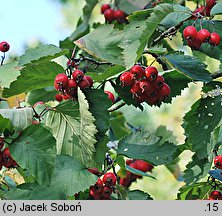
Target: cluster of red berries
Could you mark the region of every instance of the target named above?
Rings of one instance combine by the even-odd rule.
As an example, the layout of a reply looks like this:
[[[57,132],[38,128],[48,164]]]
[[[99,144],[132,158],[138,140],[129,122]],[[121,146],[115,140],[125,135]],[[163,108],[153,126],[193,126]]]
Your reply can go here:
[[[149,171],[151,172],[154,167],[150,164],[142,160],[136,160],[128,159],[127,161],[126,159],[126,164],[131,167],[135,169],[139,170],[143,172],[147,172]],[[120,184],[126,188],[128,188],[131,184],[132,182],[136,181],[137,178],[142,178],[142,176],[138,175],[136,175],[128,171],[126,171],[126,176],[124,178],[120,178]]]
[[[208,199],[206,200],[222,200],[222,194],[219,190],[216,190],[212,191],[209,195]]]
[[[55,79],[54,84],[55,89],[60,93],[55,95],[55,99],[59,102],[63,101],[61,100],[66,100],[70,99],[75,100],[77,99],[77,87],[84,91],[85,90],[92,87],[93,85],[93,81],[91,77],[84,74],[82,70],[76,69],[75,69],[70,77],[63,73],[58,74]]]
[[[197,8],[193,13],[194,14],[199,13],[203,16],[210,16],[211,9],[213,8],[216,3],[216,0],[206,0],[206,4],[204,7],[204,5]],[[196,19],[196,16],[195,16],[193,17],[192,18],[192,19]]]
[[[120,80],[122,87],[126,86],[130,87],[130,91],[137,102],[142,103],[142,102],[146,102],[151,105],[154,105],[164,100],[170,93],[170,87],[166,84],[163,76],[159,75],[157,70],[154,66],[149,66],[144,69],[142,66],[138,65],[134,65],[131,69],[130,71],[125,72],[120,76]]]
[[[7,52],[10,48],[9,42],[8,44],[6,41],[2,41],[4,42],[0,42],[0,51],[3,52]]]
[[[18,166],[18,165],[14,159],[12,158],[8,147],[7,147],[2,151],[3,148],[5,143],[4,138],[0,137],[0,170],[1,170],[3,165],[4,166],[7,168],[13,168]]]
[[[183,34],[184,37],[187,41],[188,39],[188,46],[189,46],[194,49],[199,49],[202,43],[208,43],[212,46],[218,46],[221,40],[220,35],[215,32],[211,33],[206,29],[202,29],[199,31],[198,32],[194,26],[188,26],[184,29]]]
[[[94,184],[96,185],[91,186],[90,189],[89,194],[90,198],[97,200],[110,200],[111,198],[111,194],[115,191],[115,187],[117,180],[116,176],[111,172],[107,172],[102,178],[103,179],[99,178],[98,177],[98,181]]]
[[[118,9],[116,10],[112,9],[110,5],[108,4],[103,4],[101,7],[101,13],[105,15],[104,16],[106,21],[107,22],[111,23],[116,20],[119,23],[124,23],[126,20],[126,15],[122,10]]]

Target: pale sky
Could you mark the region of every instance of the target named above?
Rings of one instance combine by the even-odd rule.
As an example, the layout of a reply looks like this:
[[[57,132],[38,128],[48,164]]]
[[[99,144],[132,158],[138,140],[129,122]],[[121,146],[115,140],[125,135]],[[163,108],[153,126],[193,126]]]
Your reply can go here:
[[[0,41],[6,41],[10,43],[11,47],[10,51],[12,54],[15,53],[21,55],[24,51],[24,45],[27,41],[29,43],[35,39],[39,39],[45,43],[50,43],[58,45],[59,41],[64,39],[65,37],[69,36],[69,31],[63,28],[62,27],[63,18],[60,10],[61,6],[57,1],[51,0],[0,0]]]

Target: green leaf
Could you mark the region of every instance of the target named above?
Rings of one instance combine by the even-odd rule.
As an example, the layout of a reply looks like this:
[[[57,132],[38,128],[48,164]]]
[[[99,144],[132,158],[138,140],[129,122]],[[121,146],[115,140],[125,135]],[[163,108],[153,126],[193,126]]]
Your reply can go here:
[[[222,14],[222,2],[217,2],[217,3],[210,11],[211,16]]]
[[[0,113],[0,133],[3,133],[5,137],[6,137],[13,134],[14,128],[11,122],[8,118],[4,118]]]
[[[164,102],[169,103],[173,100],[171,99],[181,94],[182,90],[188,87],[189,82],[193,81],[192,80],[186,76],[182,74],[177,72],[178,71],[173,71],[171,72],[162,74],[165,80],[165,81],[169,86],[171,90],[171,94],[169,96]]]
[[[46,62],[58,57],[66,54],[67,52],[67,50],[63,50],[63,51],[58,47],[54,45],[50,44],[51,45],[40,45],[40,46],[36,48],[28,49],[25,53],[25,54],[20,57],[19,62],[18,64],[21,66],[25,65],[29,63],[41,63]]]
[[[155,179],[156,179],[156,178],[149,174],[136,169],[131,167],[127,165],[126,166],[126,170],[136,175],[147,177],[149,177]]]
[[[65,198],[66,198],[64,193],[57,193],[56,191],[50,190],[52,189],[48,187],[43,185],[41,186],[36,182],[34,183],[26,183],[18,185],[15,189],[9,190],[9,191],[5,193],[4,198],[8,200],[65,200]]]
[[[42,102],[46,102],[50,101],[55,100],[55,96],[57,93],[57,92],[54,87],[55,86],[49,86],[51,87],[46,87],[42,89],[38,89],[30,91],[27,96],[27,102],[32,105],[33,105],[37,102],[42,101]]]
[[[192,158],[192,161],[188,163],[187,167],[186,165],[186,169],[184,172],[184,180],[186,183],[186,185],[190,185],[197,182],[199,180],[205,177],[208,173],[212,165],[212,160],[208,161],[210,160],[207,158],[205,158],[199,159],[197,154],[194,154]]]
[[[61,103],[52,110],[48,114],[46,121],[46,125],[51,129],[53,134],[57,141],[57,154],[68,154],[74,157],[84,164],[88,166],[92,165],[94,163],[93,159],[93,155],[95,151],[94,145],[96,142],[96,135],[97,131],[95,123],[95,119],[89,110],[89,105],[86,99],[84,94],[78,88],[78,103],[69,101]]]
[[[189,112],[185,114],[184,120],[183,127],[185,130],[185,134],[187,138],[186,143],[190,145],[192,151],[196,152],[199,159],[205,158],[210,154],[213,147],[209,145],[212,132],[213,132],[220,122],[222,117],[222,110],[217,108],[222,106],[221,105],[222,98],[221,96],[211,97],[207,96],[209,97],[199,99],[198,101],[194,103]]]
[[[0,78],[1,76],[0,83],[0,87],[9,87],[11,82],[15,80],[16,80],[16,79],[20,74],[20,67],[18,67],[18,62],[15,61],[7,64],[2,65],[0,68]]]
[[[1,115],[5,118],[9,119],[11,122],[14,128],[19,131],[20,130],[22,130],[28,126],[32,123],[33,115],[33,110],[30,108],[21,108],[17,109],[0,109],[0,115]]]
[[[148,10],[146,15],[144,18],[144,12],[136,12],[132,15],[129,17],[130,23],[124,28],[124,32],[122,41],[120,45],[120,47],[124,49],[123,53],[124,63],[127,69],[131,68],[135,63],[141,56],[147,43],[150,39],[152,35],[155,31],[160,22],[172,11],[173,11],[173,7],[171,5],[167,4],[161,4],[154,8],[153,11],[147,19],[148,14],[149,15],[150,11]]]
[[[143,131],[139,132],[136,132],[132,133],[120,140],[118,147],[118,151],[117,149],[118,154],[124,155],[130,158],[141,159],[149,162],[155,165],[167,164],[172,162],[175,158],[173,157],[177,150],[177,146],[173,144],[168,142],[164,142],[161,137],[158,137],[154,135],[147,131]]]
[[[197,81],[209,82],[212,79],[210,74],[206,69],[207,66],[198,59],[194,57],[186,55],[181,54],[183,53],[177,53],[176,52],[162,56],[162,60],[169,64],[170,66],[187,77]]]
[[[118,140],[122,138],[130,133],[130,131],[126,126],[126,120],[122,112],[113,112],[112,114],[111,112],[110,125],[111,123],[112,132],[112,134],[113,132],[112,137],[114,137],[114,140]],[[109,139],[112,140],[113,140],[113,139]]]
[[[189,8],[176,4],[172,4],[173,8],[174,11],[170,13],[161,21],[160,25],[167,29],[173,26],[175,26],[192,16],[192,13]]]
[[[54,82],[55,76],[60,73],[63,73],[64,71],[63,67],[54,62],[43,62],[45,63],[35,64],[30,64],[25,67],[21,70],[21,72],[20,76],[18,76],[17,80],[11,83],[10,88],[6,88],[3,92],[3,96],[7,98],[8,97],[16,95],[24,92],[28,92],[37,89],[41,89],[50,86],[52,86]]]
[[[84,165],[80,163],[75,159],[69,156],[65,155],[60,155],[56,157],[55,171],[53,175],[53,181],[51,186],[50,187],[56,191],[58,191],[67,195],[70,196],[78,192],[83,191],[87,189],[91,186],[95,184],[98,179],[99,178],[95,175],[89,172]]]
[[[120,65],[124,65],[123,60],[121,54],[123,50],[118,46],[122,40],[123,37],[120,30],[114,29],[114,25],[102,25],[90,33],[76,41],[75,42],[76,45],[81,49],[85,51],[91,55],[102,60],[115,64]]]
[[[89,73],[86,74],[90,76],[91,76],[92,79],[97,82],[101,82],[104,81],[109,78],[124,71],[125,69],[125,67],[119,65],[115,65],[115,66],[110,67],[106,69],[103,73],[99,74],[94,72],[93,74],[93,72]]]
[[[54,166],[54,159],[57,153],[53,149],[56,144],[56,140],[49,131],[40,125],[31,125],[23,130],[21,134],[10,144],[9,149],[10,147],[10,152],[15,160],[21,167],[29,170],[30,174],[36,177],[36,179],[40,185],[44,184],[49,186],[51,179],[51,177]]]
[[[185,186],[181,187],[178,194],[177,195],[177,199],[182,200],[192,200],[201,199],[205,199],[207,198],[209,193],[212,189],[212,186],[210,185],[206,182],[199,182],[201,183],[197,183],[190,186]]]
[[[129,200],[153,200],[153,198],[148,194],[140,190],[131,190],[133,191],[128,191],[128,194]]]

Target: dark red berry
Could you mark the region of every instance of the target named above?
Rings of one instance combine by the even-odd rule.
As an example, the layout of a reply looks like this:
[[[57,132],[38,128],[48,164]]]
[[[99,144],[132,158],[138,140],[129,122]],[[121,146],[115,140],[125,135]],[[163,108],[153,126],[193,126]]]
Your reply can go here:
[[[68,84],[68,78],[66,74],[62,73],[61,73],[57,75],[55,79],[55,83],[59,86],[64,87],[62,88],[66,88]],[[55,88],[57,88],[55,84],[54,83]],[[58,88],[59,90],[59,87]]]
[[[202,43],[206,42],[210,39],[211,35],[209,31],[206,29],[201,29],[197,34],[196,38]]]
[[[154,81],[153,85],[155,89],[159,89],[163,86],[164,82],[165,82],[164,77],[159,75],[155,81]]]
[[[104,91],[108,96],[108,97],[114,104],[115,99],[114,95],[112,95],[114,94],[109,91]]]
[[[110,23],[114,20],[114,10],[112,9],[107,9],[104,13],[105,20]]]
[[[151,83],[146,80],[142,80],[138,82],[142,93],[147,92],[152,88]]]
[[[209,196],[209,199],[216,200],[222,200],[222,193],[220,191],[216,190],[215,190],[211,192]]]
[[[83,77],[83,79],[78,83],[78,87],[79,86],[81,90],[85,90],[91,87],[90,83],[85,79],[85,77]]]
[[[131,69],[130,71],[134,76],[135,79],[140,79],[144,76],[144,72],[145,70],[139,65],[134,65]]]
[[[130,165],[133,161],[132,159],[127,159],[126,161],[126,165]]]
[[[130,89],[130,91],[133,95],[137,97],[142,94],[142,89],[140,87],[140,82],[135,82]]]
[[[103,179],[103,183],[107,186],[114,186],[115,185],[117,180],[115,175],[111,172],[106,172],[108,173],[104,174]]]
[[[67,100],[71,98],[70,95],[66,94],[65,94],[63,95],[62,96],[63,100]]]
[[[145,75],[148,81],[152,82],[155,81],[158,75],[158,73],[157,69],[153,66],[150,66],[146,68],[145,71]]]
[[[93,79],[89,76],[85,75],[84,78],[86,80],[87,80],[91,88],[93,85]]]
[[[124,12],[122,10],[118,9],[115,11],[114,10],[114,15],[113,15],[115,20],[117,20],[117,22],[121,23],[125,22],[126,18],[125,19],[126,16]]]
[[[6,147],[2,153],[2,165],[6,167],[7,168],[13,168],[19,165],[14,160],[11,155],[8,146],[7,149]]]
[[[129,72],[123,72],[125,73],[121,74],[120,79],[122,86],[129,86],[133,85],[134,81],[133,76],[133,74]]]
[[[195,27],[193,26],[188,26],[184,29],[183,34],[184,38],[187,39],[195,39],[197,35],[197,31]]]
[[[68,82],[68,88],[71,89],[77,89],[77,84],[75,80],[71,79],[69,79]]]
[[[196,38],[192,40],[188,40],[188,46],[192,48],[193,49],[197,49],[198,50],[201,46],[202,43],[201,42],[198,38]]]
[[[99,177],[96,183],[95,182],[94,188],[95,188],[97,192],[102,192],[103,188],[103,182]]]
[[[103,15],[105,11],[111,8],[109,4],[103,4],[101,7],[101,12]]]
[[[112,189],[112,188],[106,186],[103,188],[102,195],[104,198],[110,198],[111,195],[113,190]]]
[[[214,46],[218,46],[220,43],[221,38],[220,35],[215,32],[213,32],[212,34],[211,32],[209,43]]]
[[[165,83],[164,83],[162,87],[158,90],[157,94],[159,99],[162,100],[163,100],[170,95],[171,91],[169,86]]]
[[[6,52],[10,49],[10,45],[5,41],[4,41],[0,43],[0,51],[2,52]]]
[[[221,169],[222,169],[222,155],[219,155],[215,157],[214,160],[214,164],[216,168]]]
[[[56,93],[55,98],[58,102],[60,102],[64,99],[63,98],[61,94],[57,94]]]
[[[78,83],[83,79],[84,75],[84,74],[81,70],[77,69],[78,70],[75,70],[72,74],[73,79]]]

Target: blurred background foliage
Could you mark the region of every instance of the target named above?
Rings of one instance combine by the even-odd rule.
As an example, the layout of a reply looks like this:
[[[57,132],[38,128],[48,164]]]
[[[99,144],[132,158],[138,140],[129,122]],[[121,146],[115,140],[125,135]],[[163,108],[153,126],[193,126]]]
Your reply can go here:
[[[147,105],[144,105],[144,112],[132,106],[125,106],[120,110],[123,114],[127,122],[136,127],[141,127],[148,130],[155,131],[160,125],[164,125],[167,129],[172,131],[177,140],[180,144],[184,143],[185,138],[183,134],[184,132],[181,126],[184,114],[189,111],[193,103],[198,100],[201,94],[201,85],[199,82],[190,84],[188,88],[184,89],[181,96],[174,98],[171,104],[162,104],[161,108],[155,107],[151,107]],[[174,169],[174,174],[165,166],[158,166],[153,169],[153,174],[157,180],[149,178],[138,179],[137,182],[133,183],[130,189],[141,189],[150,194],[153,198],[158,200],[175,199],[179,188],[184,184],[181,178],[183,170],[184,170],[186,165],[191,159],[192,153],[188,151],[186,151],[181,154],[179,164],[180,169]],[[65,30],[71,34],[75,29],[79,18],[82,14],[82,10],[85,4],[85,0],[45,0],[50,2],[52,6],[56,3],[61,3],[61,13],[60,15],[62,20],[61,27],[61,31]],[[175,50],[181,50],[190,55],[192,54],[190,48],[182,45],[181,34],[177,33],[172,40],[167,40]],[[107,3],[110,1],[102,0],[95,8],[90,19],[91,24],[99,22],[103,23],[105,21],[103,16],[100,12],[100,8],[103,3]],[[200,59],[205,59],[205,62],[208,66],[209,71],[212,72],[217,71],[219,66],[219,61],[211,59],[203,54],[198,54]],[[25,48],[29,47],[33,48],[44,42],[36,39],[24,45]],[[196,5],[194,1],[186,1],[186,6],[193,10],[195,9]],[[11,61],[17,58],[17,54],[13,54],[6,60]],[[66,64],[67,59],[63,58],[57,59],[62,65]],[[150,56],[147,56],[147,61],[148,65],[152,63],[154,59]],[[157,63],[153,64],[160,70],[160,75],[163,70],[162,67]],[[61,38],[62,41],[65,38]],[[112,91],[111,87],[108,87]]]

